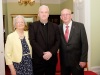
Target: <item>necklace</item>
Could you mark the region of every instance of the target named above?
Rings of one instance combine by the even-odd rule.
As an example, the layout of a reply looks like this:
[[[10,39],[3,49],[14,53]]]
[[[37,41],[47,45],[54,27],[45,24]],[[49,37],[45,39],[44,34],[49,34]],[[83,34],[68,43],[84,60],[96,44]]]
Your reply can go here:
[[[19,38],[22,39],[24,38],[24,35],[19,35]]]

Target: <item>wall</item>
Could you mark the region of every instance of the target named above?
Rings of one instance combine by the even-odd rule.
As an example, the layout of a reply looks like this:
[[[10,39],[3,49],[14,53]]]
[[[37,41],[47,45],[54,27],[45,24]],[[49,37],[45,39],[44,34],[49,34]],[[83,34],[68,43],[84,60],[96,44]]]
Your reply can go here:
[[[99,41],[100,37],[100,32],[99,34],[100,30],[100,10],[98,10],[100,6],[100,0],[96,0],[95,2],[95,0],[91,0],[91,64],[92,68],[94,66],[100,66],[100,57],[99,59],[100,55],[100,39]]]
[[[73,0],[67,0],[61,3],[61,10],[64,8],[72,9],[70,10],[73,11]]]

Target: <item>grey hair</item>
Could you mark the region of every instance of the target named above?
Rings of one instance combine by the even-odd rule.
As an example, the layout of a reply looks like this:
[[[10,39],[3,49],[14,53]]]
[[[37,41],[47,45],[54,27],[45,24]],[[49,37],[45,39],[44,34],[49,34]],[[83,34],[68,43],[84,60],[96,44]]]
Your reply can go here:
[[[46,5],[42,5],[39,7],[39,11],[43,8],[47,8],[47,9],[49,13],[49,7]]]
[[[18,18],[22,18],[26,26],[26,23],[25,18],[21,15],[17,15],[14,19],[13,24],[15,29],[16,22]]]

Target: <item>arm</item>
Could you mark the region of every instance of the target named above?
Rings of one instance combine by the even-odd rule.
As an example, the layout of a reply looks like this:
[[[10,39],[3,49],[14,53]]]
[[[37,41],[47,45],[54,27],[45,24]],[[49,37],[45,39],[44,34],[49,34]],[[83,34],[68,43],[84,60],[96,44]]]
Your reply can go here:
[[[37,53],[39,57],[42,57],[43,55],[43,51],[41,47],[40,47],[36,41],[36,34],[35,30],[38,30],[36,29],[35,29],[33,25],[35,24],[30,24],[29,27],[29,40],[32,47],[32,51],[33,50]]]
[[[11,72],[11,75],[16,75],[16,72],[12,62],[12,56],[11,58],[12,54],[12,44],[11,39],[8,35],[7,40],[5,46],[5,55],[6,63],[8,66]]]
[[[88,49],[88,44],[87,37],[84,25],[81,25],[81,39],[82,47],[82,51],[81,60],[79,64],[82,68],[85,67],[85,66],[87,62]]]
[[[8,34],[5,46],[5,57],[6,63],[7,65],[12,64],[13,64],[12,61],[12,52],[13,52],[12,48],[12,44],[11,37],[10,38]]]
[[[58,25],[55,25],[55,43],[51,49],[50,50],[51,53],[54,54],[56,53],[59,47],[60,41],[60,33]]]
[[[9,65],[8,66],[11,72],[11,75],[16,75],[16,71],[13,64]]]
[[[81,25],[81,37],[82,49],[81,61],[83,62],[87,62],[88,49],[88,44],[87,37],[84,25]]]

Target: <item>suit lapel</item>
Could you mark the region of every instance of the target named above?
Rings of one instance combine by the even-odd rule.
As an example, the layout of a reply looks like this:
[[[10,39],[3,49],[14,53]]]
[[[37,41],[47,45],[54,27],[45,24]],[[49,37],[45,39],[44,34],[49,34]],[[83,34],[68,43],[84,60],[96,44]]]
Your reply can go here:
[[[68,42],[70,42],[71,39],[75,29],[74,23],[72,21],[72,25],[70,33]]]
[[[61,29],[61,35],[64,40],[65,44],[66,42],[64,35],[63,29],[63,25],[62,23],[61,27],[60,31]]]

